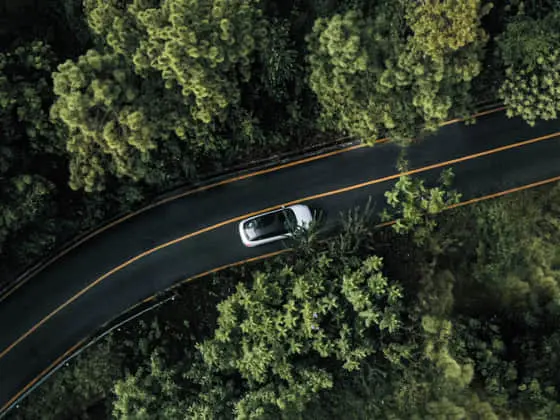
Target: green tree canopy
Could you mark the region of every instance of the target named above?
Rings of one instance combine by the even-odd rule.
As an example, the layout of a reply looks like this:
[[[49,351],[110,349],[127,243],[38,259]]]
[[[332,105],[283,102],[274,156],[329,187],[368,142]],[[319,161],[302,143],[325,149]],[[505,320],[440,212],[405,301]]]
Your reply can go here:
[[[217,0],[164,0],[159,4],[143,0],[134,0],[125,8],[119,7],[121,2],[113,1],[89,0],[89,21],[92,28],[117,53],[130,56],[136,73],[143,75],[158,71],[167,89],[176,89],[182,93],[194,117],[208,124],[216,117],[225,118],[225,108],[240,101],[240,83],[248,82],[251,77],[251,64],[255,51],[263,49],[266,45],[266,22],[263,18],[258,0]]]
[[[385,192],[388,207],[381,214],[381,218],[384,222],[395,221],[392,227],[397,233],[402,234],[413,232],[413,236],[417,244],[422,244],[428,241],[435,245],[431,238],[433,232],[437,225],[437,220],[433,217],[448,207],[460,202],[461,194],[450,188],[452,184],[454,175],[452,169],[443,170],[439,178],[440,186],[429,188],[425,186],[425,181],[420,178],[404,175],[400,177],[391,190]],[[408,169],[406,161],[401,161],[397,167],[402,173]]]
[[[52,99],[50,75],[54,68],[56,58],[54,53],[50,47],[41,41],[35,41],[18,46],[10,51],[0,53],[0,117],[2,138],[0,139],[5,148],[9,144],[16,148],[24,149],[22,143],[36,153],[61,153],[64,149],[56,128],[49,120],[48,110]],[[0,172],[5,169],[5,164],[0,164]]]
[[[198,155],[223,150],[228,144],[219,132],[230,116],[229,126],[244,127],[252,124],[252,115],[240,109],[241,85],[249,81],[255,54],[266,46],[266,25],[257,1],[166,0],[160,3],[138,0],[129,2],[88,0],[86,5],[88,21],[97,38],[99,46],[74,61],[65,61],[54,75],[54,90],[58,98],[52,109],[52,118],[61,121],[68,130],[68,150],[70,154],[71,187],[91,191],[103,189],[107,175],[147,181],[153,183],[169,176],[166,172],[187,172]],[[240,140],[251,138],[251,127],[246,127],[244,136]],[[160,156],[175,155],[167,162],[157,159],[159,152]]]
[[[63,153],[63,142],[58,128],[49,121],[48,110],[52,99],[50,77],[56,58],[51,48],[42,42],[35,41],[20,45],[10,50],[0,53],[0,247],[0,253],[7,250],[4,246],[10,235],[30,226],[44,216],[51,213],[53,205],[54,184],[48,177],[48,170],[57,164],[59,155]],[[34,240],[37,247],[44,241],[51,241],[35,230]],[[21,252],[19,245],[15,244],[9,248],[17,253]],[[28,249],[32,255],[37,250]]]
[[[310,84],[322,107],[324,119],[339,129],[356,135],[366,141],[372,141],[385,132],[394,139],[409,139],[426,130],[432,131],[449,116],[452,109],[464,113],[470,102],[469,93],[472,79],[480,73],[483,50],[487,37],[481,26],[481,19],[489,10],[476,0],[465,5],[461,2],[421,2],[412,4],[400,1],[379,3],[369,15],[356,9],[328,18],[318,18],[309,39]]]
[[[184,418],[189,403],[184,397],[177,380],[177,372],[165,365],[163,358],[156,351],[150,356],[148,372],[141,368],[133,375],[129,375],[123,380],[118,381],[115,385],[114,390],[116,397],[113,409],[114,418],[126,420],[159,419],[163,420]]]
[[[481,25],[481,18],[487,14],[492,6],[491,2],[485,4],[480,0],[466,0],[462,1],[446,0],[427,0],[418,2],[417,7],[409,8],[407,19],[414,34],[413,38],[418,48],[422,49],[425,53],[433,57],[442,56],[461,49],[469,45],[478,43],[487,39],[487,36]]]
[[[505,67],[505,79],[500,89],[499,93],[507,108],[508,116],[520,116],[532,126],[539,119],[549,120],[557,118],[557,113],[560,108],[559,78],[560,58],[558,51],[560,47],[560,36],[558,29],[560,22],[560,12],[554,12],[541,19],[536,19],[522,15],[518,16],[506,26],[506,30],[498,39],[499,51]]]
[[[54,91],[58,98],[51,110],[51,117],[63,122],[68,132],[67,149],[70,155],[70,186],[75,189],[84,188],[87,192],[103,189],[107,175],[112,174],[118,177],[127,177],[135,181],[144,180],[155,182],[167,172],[172,173],[176,167],[161,168],[157,156],[174,150],[183,151],[179,138],[192,131],[196,124],[191,125],[179,111],[183,105],[180,95],[165,91],[157,80],[141,78],[134,73],[123,57],[116,54],[101,54],[95,50],[90,50],[76,62],[68,61],[59,66],[59,71],[53,75]],[[175,161],[181,157],[178,152]]]
[[[300,263],[295,267],[286,266],[269,274],[256,273],[250,286],[239,285],[235,293],[219,305],[220,315],[214,337],[199,346],[205,363],[211,369],[224,375],[240,375],[245,392],[235,405],[238,418],[252,418],[265,415],[276,416],[300,412],[318,392],[333,387],[333,370],[357,370],[365,358],[383,350],[383,341],[399,331],[401,290],[398,284],[389,280],[381,273],[382,263],[380,258],[373,256],[361,262],[349,260],[345,268],[337,264],[324,252],[313,257],[313,262]]]

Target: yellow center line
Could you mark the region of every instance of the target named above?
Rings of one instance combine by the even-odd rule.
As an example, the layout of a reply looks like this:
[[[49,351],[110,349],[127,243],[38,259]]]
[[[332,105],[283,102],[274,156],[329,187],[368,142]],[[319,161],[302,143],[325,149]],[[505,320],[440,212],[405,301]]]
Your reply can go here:
[[[556,176],[551,178],[502,191],[479,197],[448,206],[442,210],[445,211],[464,206],[518,192],[551,183],[560,181],[560,176]],[[293,248],[284,248],[284,249],[255,257],[230,263],[195,275],[179,282],[171,288],[175,288],[181,285],[223,270],[248,263],[269,258],[291,251]],[[392,220],[375,225],[375,228],[381,228],[390,226],[396,223],[396,220]],[[151,300],[155,298],[155,294],[146,299]]]
[[[264,169],[237,176],[186,191],[155,202],[136,211],[127,214],[91,232],[83,237],[75,243],[63,250],[48,260],[23,274],[17,282],[10,289],[0,296],[0,302],[16,291],[31,278],[45,267],[53,263],[86,241],[110,228],[144,212],[164,204],[190,195],[235,182],[265,174],[300,165],[366,147],[367,145],[362,143],[337,150],[301,159]],[[503,106],[474,114],[468,118],[475,118],[503,111],[506,108]],[[464,121],[467,118],[458,118],[441,123],[440,126],[444,126]],[[375,144],[381,144],[391,141],[387,138],[375,140]],[[352,138],[350,135],[345,138]]]
[[[91,289],[113,274],[141,259],[162,249],[207,232],[261,213],[273,210],[283,206],[287,206],[307,201],[330,196],[350,191],[399,178],[401,176],[408,176],[447,166],[469,160],[532,144],[559,136],[560,132],[557,132],[547,135],[519,142],[477,153],[446,161],[372,180],[326,192],[313,195],[290,201],[285,203],[272,206],[235,217],[187,234],[143,252],[119,265],[98,278],[77,293],[51,312],[37,323],[0,353],[0,360],[9,352],[31,334],[55,315],[89,291]]]
[[[499,192],[461,202],[447,207],[443,210],[447,210],[495,198],[509,194],[536,187],[551,183],[560,181],[560,176],[555,177]],[[229,268],[260,260],[269,258],[291,251],[291,247],[239,261],[221,266],[193,276],[181,281],[176,285],[169,289],[175,288],[182,284],[187,283],[206,276],[223,270]],[[25,392],[52,369],[59,363],[83,344],[88,339],[83,339],[64,353],[64,354],[55,360],[49,367],[44,370],[13,397],[0,409],[0,413],[5,410]],[[389,226],[396,222],[393,220],[376,225],[377,228]],[[151,295],[142,302],[147,302],[155,299],[156,295]]]
[[[88,234],[71,246],[65,249],[53,257],[36,270],[32,270],[30,274],[22,279],[3,295],[0,296],[0,301],[5,299],[24,284],[45,266],[53,263],[86,241],[112,227],[151,209],[178,199],[224,185],[272,172],[322,159],[344,153],[364,147],[365,145],[359,144],[330,152],[306,158],[265,169],[230,178],[181,193],[172,196],[158,201],[126,215]],[[375,144],[382,144],[388,142],[387,138],[376,140]]]

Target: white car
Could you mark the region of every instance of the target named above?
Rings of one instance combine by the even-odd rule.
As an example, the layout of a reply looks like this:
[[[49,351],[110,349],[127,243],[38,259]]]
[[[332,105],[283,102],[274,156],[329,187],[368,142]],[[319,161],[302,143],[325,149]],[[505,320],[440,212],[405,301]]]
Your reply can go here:
[[[282,208],[248,218],[240,222],[239,227],[239,231],[243,244],[248,247],[252,247],[257,246],[287,238],[293,235],[293,231],[298,228],[307,229],[312,221],[312,213],[308,206],[299,204]]]

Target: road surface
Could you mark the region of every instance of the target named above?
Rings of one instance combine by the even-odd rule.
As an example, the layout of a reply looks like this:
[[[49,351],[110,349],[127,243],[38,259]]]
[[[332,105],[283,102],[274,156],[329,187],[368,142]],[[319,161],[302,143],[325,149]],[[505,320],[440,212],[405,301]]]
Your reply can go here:
[[[324,211],[328,219],[336,218],[341,211],[366,202],[369,196],[380,205],[384,203],[383,193],[392,186],[398,176],[395,165],[399,150],[394,144],[384,143],[371,147],[356,148],[322,158],[238,180],[176,199],[141,213],[93,237],[46,268],[0,303],[0,414],[26,389],[48,371],[49,366],[70,348],[135,303],[184,279],[223,265],[274,251],[282,245],[272,244],[250,249],[243,246],[238,237],[237,222],[250,214],[288,203],[303,202]],[[518,119],[507,119],[503,112],[494,112],[478,118],[477,124],[470,126],[455,122],[442,127],[438,133],[410,147],[408,154],[413,175],[432,180],[446,167],[452,167],[456,175],[454,186],[468,199],[560,176],[560,122],[543,122],[532,128]]]

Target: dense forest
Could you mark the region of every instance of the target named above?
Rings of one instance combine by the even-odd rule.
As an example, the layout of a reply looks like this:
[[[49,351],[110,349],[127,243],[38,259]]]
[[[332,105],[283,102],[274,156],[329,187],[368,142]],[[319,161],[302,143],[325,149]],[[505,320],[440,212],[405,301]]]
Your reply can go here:
[[[560,331],[557,324],[560,311],[560,185],[549,186],[442,212],[443,208],[457,202],[458,193],[452,190],[450,173],[443,173],[440,186],[427,187],[420,181],[404,177],[386,195],[390,217],[399,221],[391,227],[373,228],[379,219],[371,207],[349,211],[335,231],[323,232],[320,227],[294,240],[292,252],[258,263],[227,270],[177,289],[175,300],[110,334],[57,373],[9,415],[14,419],[227,419],[332,419],[425,419],[551,419],[560,417]]]
[[[347,136],[371,145],[383,135],[405,148],[410,141],[433,133],[448,118],[468,117],[483,103],[504,103],[509,116],[519,116],[529,124],[556,117],[560,106],[560,0],[425,0],[0,0],[0,287],[65,242],[120,213],[145,204],[164,191],[251,160]],[[176,289],[176,299],[111,333],[65,366],[7,415],[14,419],[311,419],[340,418],[363,419],[560,419],[560,186],[553,185],[446,211],[460,200],[447,170],[435,186],[404,176],[386,194],[387,208],[381,215],[369,207],[350,211],[335,229],[325,232],[320,225],[293,239],[292,251],[261,262],[226,270]],[[380,228],[379,220],[397,222]]]
[[[0,0],[0,286],[14,279],[17,274],[54,250],[58,246],[110,218],[144,204],[163,191],[192,182],[228,168],[283,151],[297,151],[306,146],[345,135],[369,143],[383,135],[403,144],[432,132],[447,118],[470,115],[481,103],[500,102],[508,106],[508,114],[521,116],[531,125],[538,119],[555,118],[560,103],[557,77],[560,11],[557,0],[499,0],[492,3],[480,0],[414,2],[400,0]]]

